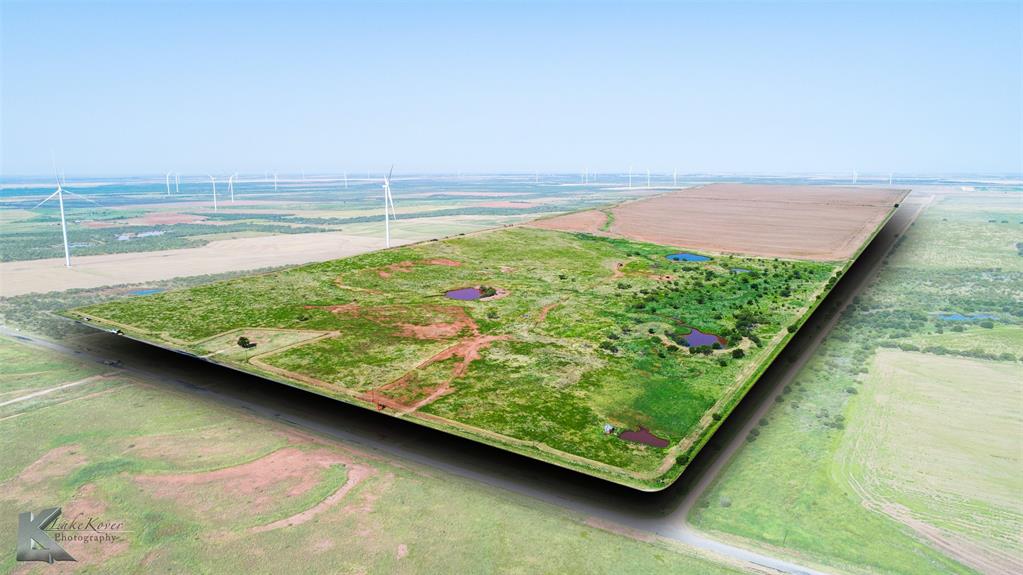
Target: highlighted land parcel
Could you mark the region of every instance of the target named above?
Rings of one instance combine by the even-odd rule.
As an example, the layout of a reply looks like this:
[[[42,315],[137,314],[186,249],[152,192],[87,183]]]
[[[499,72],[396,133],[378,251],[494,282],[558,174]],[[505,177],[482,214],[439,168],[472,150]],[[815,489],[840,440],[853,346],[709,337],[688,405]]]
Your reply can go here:
[[[901,190],[783,186],[712,185],[630,202],[600,211],[554,217],[531,224],[397,248],[260,275],[72,310],[66,314],[85,323],[214,362],[640,489],[655,490],[670,486],[907,194]]]

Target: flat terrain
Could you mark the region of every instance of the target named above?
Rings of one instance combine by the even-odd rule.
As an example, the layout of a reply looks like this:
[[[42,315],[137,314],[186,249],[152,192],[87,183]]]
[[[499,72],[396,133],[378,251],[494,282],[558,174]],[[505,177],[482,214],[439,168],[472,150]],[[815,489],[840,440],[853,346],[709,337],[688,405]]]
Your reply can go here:
[[[799,373],[691,515],[694,525],[731,540],[852,573],[1014,573],[1019,571],[1021,518],[1019,478],[1023,476],[1020,447],[1021,316],[1018,294],[1023,293],[1023,259],[1009,238],[1018,230],[1023,212],[1017,193],[1015,201],[1002,194],[940,194],[906,234],[875,283],[852,302],[813,359]],[[991,316],[987,328],[980,319],[943,319],[948,314]]]
[[[939,358],[919,353],[885,349],[876,355],[869,376],[862,385],[863,393],[849,417],[850,424],[839,452],[844,477],[870,508],[903,523],[963,563],[985,573],[1023,573],[1023,559],[1019,555],[1019,536],[1023,529],[1023,435],[1023,365],[952,357]]]
[[[110,254],[76,257],[70,269],[65,268],[63,259],[46,259],[8,262],[0,262],[0,297],[11,297],[27,293],[52,291],[56,286],[61,289],[90,288],[115,284],[154,281],[190,275],[200,275],[298,264],[357,254],[379,249],[383,244],[380,239],[337,232],[316,233],[215,240],[201,247],[151,252]]]
[[[0,514],[12,518],[25,510],[60,506],[63,518],[123,523],[115,541],[64,542],[76,563],[15,563],[17,521],[0,521],[0,545],[11,551],[0,556],[0,571],[15,573],[183,573],[207,571],[219,573],[281,573],[294,571],[296,565],[309,572],[376,573],[592,572],[725,574],[739,571],[658,539],[600,525],[572,513],[426,467],[314,435],[174,387],[148,383],[124,374],[92,381],[51,394],[51,399],[20,401],[0,416]],[[0,358],[18,358],[19,366],[53,387],[76,382],[84,374],[101,375],[105,368],[0,337]],[[3,383],[13,396],[24,397],[39,390],[37,385],[18,390],[6,376]]]
[[[787,261],[735,256],[698,257],[698,261],[671,261],[672,247],[601,236],[519,227],[406,247],[270,274],[80,309],[72,315],[141,339],[314,391],[642,489],[662,489],[673,481],[810,312],[848,262]],[[475,301],[450,300],[444,293],[462,288],[489,292]]]
[[[819,260],[843,260],[853,257],[908,192],[904,190],[872,188],[732,184],[713,184],[622,204],[603,211],[594,210],[539,220],[532,225],[545,228],[596,233],[602,231],[613,236],[716,253],[733,253],[762,256]]]
[[[351,188],[338,178],[282,182],[279,189],[261,179],[248,178],[235,182],[236,202],[222,195],[217,209],[213,208],[209,183],[184,182],[168,196],[162,180],[158,182],[127,178],[121,181],[71,182],[67,186],[90,201],[72,195],[65,198],[73,270],[64,270],[59,214],[55,202],[36,206],[45,196],[36,182],[15,182],[0,188],[0,298],[65,289],[76,289],[290,265],[343,257],[384,247],[380,180],[351,181]],[[622,193],[593,186],[582,189],[537,183],[521,178],[495,179],[486,177],[451,179],[422,177],[395,181],[398,222],[392,225],[391,234],[395,244],[435,239],[523,222],[542,215],[621,200]]]

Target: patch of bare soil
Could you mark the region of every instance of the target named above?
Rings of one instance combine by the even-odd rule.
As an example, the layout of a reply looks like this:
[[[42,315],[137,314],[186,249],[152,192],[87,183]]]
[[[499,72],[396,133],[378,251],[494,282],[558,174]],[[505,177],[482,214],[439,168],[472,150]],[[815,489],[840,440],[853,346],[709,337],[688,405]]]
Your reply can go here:
[[[612,279],[618,279],[624,277],[625,274],[622,270],[625,264],[624,262],[615,262],[613,266],[613,270]]]
[[[625,203],[610,209],[614,219],[610,227],[611,234],[635,240],[711,252],[821,260],[839,260],[851,258],[909,191],[892,189],[812,186],[729,184],[714,184]],[[601,211],[592,210],[531,222],[533,227],[600,234],[599,229],[608,219]]]
[[[86,457],[80,453],[80,445],[66,445],[52,449],[23,470],[18,477],[18,482],[34,484],[54,478],[67,476],[72,471],[86,464]]]
[[[159,475],[143,475],[135,477],[135,481],[145,488],[155,497],[172,500],[184,506],[199,510],[207,508],[202,492],[210,488],[221,490],[225,495],[244,502],[248,511],[254,513],[267,511],[276,505],[282,488],[287,498],[304,494],[317,484],[321,471],[337,464],[350,464],[350,459],[330,450],[306,451],[291,447],[285,447],[253,461],[212,471]]]
[[[451,382],[464,375],[472,362],[480,359],[480,351],[496,341],[511,339],[509,335],[480,335],[476,329],[472,338],[462,340],[429,358],[401,377],[392,382],[363,394],[362,399],[384,407],[388,407],[404,413],[410,413],[452,391]],[[460,357],[461,361],[455,364],[449,376],[438,385],[425,397],[410,405],[403,403],[383,394],[406,387],[413,379],[417,370],[421,370],[435,363],[447,360]]]
[[[388,265],[376,273],[382,278],[389,278],[395,273],[407,273],[412,271],[415,266],[420,265],[431,265],[451,267],[459,267],[463,264],[457,261],[445,258],[435,258],[416,262],[410,261],[404,261]]]
[[[435,258],[427,260],[426,259],[426,263],[430,265],[434,265],[452,267],[459,267],[463,264],[457,261],[446,258]]]
[[[537,322],[541,323],[545,321],[549,312],[562,303],[560,302],[556,302],[545,306],[539,311]]]
[[[608,216],[604,212],[597,210],[586,210],[588,211],[577,212],[555,217],[538,220],[527,224],[528,226],[555,230],[566,231],[584,232],[594,234],[598,234],[601,227],[606,223]]]
[[[1009,555],[997,550],[979,546],[962,537],[947,532],[917,518],[904,506],[894,503],[886,503],[874,504],[865,500],[864,504],[869,508],[875,508],[890,517],[906,525],[950,557],[982,573],[994,575],[1011,575],[1023,572],[1023,558]]]
[[[348,464],[347,481],[339,489],[323,500],[312,507],[289,517],[263,525],[252,528],[251,532],[258,533],[299,525],[310,520],[319,514],[331,508],[335,505],[356,486],[373,473],[371,469],[362,465]]]

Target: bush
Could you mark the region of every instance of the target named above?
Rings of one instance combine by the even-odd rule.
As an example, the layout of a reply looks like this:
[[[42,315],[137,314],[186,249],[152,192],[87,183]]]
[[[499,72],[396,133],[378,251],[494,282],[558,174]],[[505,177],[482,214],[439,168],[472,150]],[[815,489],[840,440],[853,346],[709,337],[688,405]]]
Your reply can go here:
[[[989,329],[993,329],[994,325],[993,321],[989,320],[984,320],[979,323],[979,326],[983,328]]]
[[[737,359],[741,358],[745,356],[745,354],[744,350],[740,348],[737,348],[732,350],[731,354],[733,358]]]
[[[787,329],[788,333],[794,333],[797,331],[798,327],[794,324],[787,326]]]
[[[253,343],[245,336],[238,337],[237,344],[241,347],[247,349],[251,348],[256,347],[257,344]]]

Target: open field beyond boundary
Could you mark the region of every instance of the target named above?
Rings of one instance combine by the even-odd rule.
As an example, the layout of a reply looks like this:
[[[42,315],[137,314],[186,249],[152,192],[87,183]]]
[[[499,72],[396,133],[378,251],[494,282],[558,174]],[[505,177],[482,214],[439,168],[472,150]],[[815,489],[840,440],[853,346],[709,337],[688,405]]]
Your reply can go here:
[[[625,203],[606,210],[591,210],[540,220],[531,225],[543,228],[596,233],[710,252],[819,260],[844,260],[853,257],[906,194],[906,190],[875,188],[726,184],[714,184]]]
[[[820,262],[692,253],[693,261],[672,261],[678,250],[664,245],[521,226],[399,248],[272,273],[83,308],[68,314],[89,324],[319,393],[637,488],[656,491],[671,484],[853,260]],[[880,211],[865,243],[894,211],[894,204]],[[469,300],[445,297],[452,290],[476,292]]]
[[[6,262],[0,263],[0,297],[10,297],[30,293],[79,288],[90,288],[116,284],[147,282],[179,277],[300,264],[363,253],[381,248],[382,239],[337,232],[292,235],[262,236],[213,241],[202,247],[150,252],[123,253],[74,257],[72,269],[65,268],[63,259],[50,259]]]

